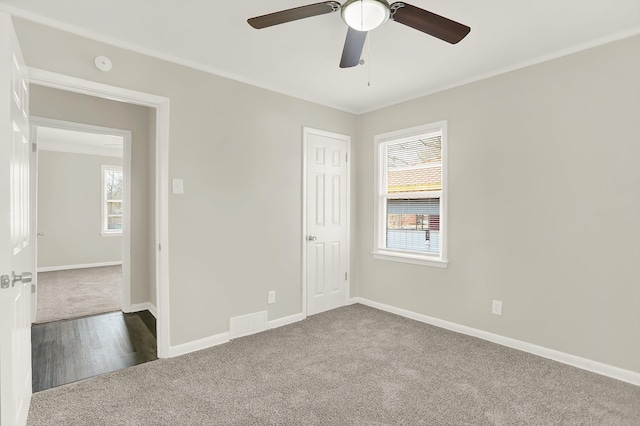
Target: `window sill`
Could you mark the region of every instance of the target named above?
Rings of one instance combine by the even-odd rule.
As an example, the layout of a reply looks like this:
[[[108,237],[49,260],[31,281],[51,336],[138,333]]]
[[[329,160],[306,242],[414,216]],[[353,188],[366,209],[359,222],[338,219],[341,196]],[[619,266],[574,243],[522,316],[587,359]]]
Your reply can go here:
[[[122,232],[121,231],[119,232],[101,232],[101,236],[105,237],[118,236],[122,236]]]
[[[448,268],[449,261],[438,258],[404,253],[381,251],[373,251],[372,254],[374,259],[398,262],[442,268]]]

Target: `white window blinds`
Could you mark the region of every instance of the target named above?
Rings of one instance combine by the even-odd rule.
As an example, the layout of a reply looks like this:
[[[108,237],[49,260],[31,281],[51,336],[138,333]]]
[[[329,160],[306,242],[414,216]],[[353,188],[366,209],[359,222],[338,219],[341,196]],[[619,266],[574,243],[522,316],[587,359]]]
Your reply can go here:
[[[440,201],[443,187],[442,170],[442,136],[440,132],[400,141],[392,141],[385,143],[383,148],[384,156],[385,182],[383,195],[386,217],[385,249],[440,255],[440,218],[441,210]]]

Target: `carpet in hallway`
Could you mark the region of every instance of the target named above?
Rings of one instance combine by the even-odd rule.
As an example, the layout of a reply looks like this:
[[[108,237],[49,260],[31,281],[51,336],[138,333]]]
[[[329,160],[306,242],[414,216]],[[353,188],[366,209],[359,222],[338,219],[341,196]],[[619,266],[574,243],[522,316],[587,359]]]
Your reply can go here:
[[[45,272],[38,273],[38,290],[36,323],[42,323],[120,310],[122,305],[122,266],[112,266]]]

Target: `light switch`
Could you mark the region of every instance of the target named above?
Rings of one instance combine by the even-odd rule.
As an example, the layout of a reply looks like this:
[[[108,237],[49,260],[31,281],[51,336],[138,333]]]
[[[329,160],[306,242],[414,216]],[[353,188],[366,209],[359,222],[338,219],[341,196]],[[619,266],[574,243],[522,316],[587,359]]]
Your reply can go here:
[[[174,178],[172,182],[173,188],[173,194],[182,194],[184,193],[183,184],[183,179],[180,179]]]

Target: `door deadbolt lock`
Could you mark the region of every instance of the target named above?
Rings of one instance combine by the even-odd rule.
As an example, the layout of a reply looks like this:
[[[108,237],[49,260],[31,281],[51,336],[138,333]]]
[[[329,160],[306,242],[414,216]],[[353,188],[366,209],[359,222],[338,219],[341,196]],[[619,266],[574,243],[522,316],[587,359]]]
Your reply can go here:
[[[0,288],[3,289],[9,288],[10,286],[11,279],[10,278],[8,275],[2,275],[0,278]]]

